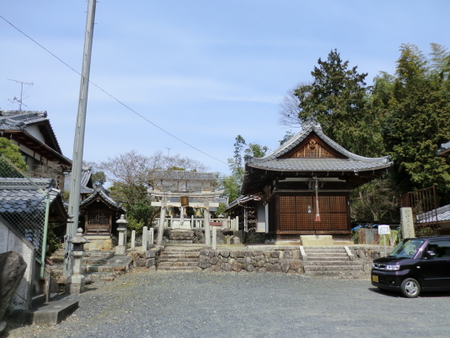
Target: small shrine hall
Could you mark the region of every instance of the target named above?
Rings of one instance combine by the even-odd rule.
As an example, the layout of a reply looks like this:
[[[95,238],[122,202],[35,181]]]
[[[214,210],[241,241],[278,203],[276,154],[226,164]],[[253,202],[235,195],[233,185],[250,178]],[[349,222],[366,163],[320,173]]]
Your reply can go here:
[[[297,134],[270,154],[262,158],[246,157],[244,181],[241,190],[242,196],[248,196],[249,205],[236,204],[242,208],[250,207],[256,210],[256,232],[266,232],[268,236],[278,242],[287,241],[301,241],[308,236],[326,236],[334,241],[351,241],[351,227],[349,197],[352,190],[385,174],[392,164],[388,156],[373,158],[356,155],[341,146],[324,134],[319,123],[313,121],[303,124],[303,130]]]

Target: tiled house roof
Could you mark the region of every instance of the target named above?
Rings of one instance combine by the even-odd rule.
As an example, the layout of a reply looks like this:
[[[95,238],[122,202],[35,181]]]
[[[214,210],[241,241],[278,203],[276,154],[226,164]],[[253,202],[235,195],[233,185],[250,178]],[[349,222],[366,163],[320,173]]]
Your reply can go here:
[[[26,146],[37,153],[43,155],[52,160],[56,160],[66,165],[70,166],[72,161],[63,155],[55,134],[45,111],[10,111],[0,110],[0,131],[4,137],[12,138],[17,142]]]
[[[441,145],[440,150],[439,148],[437,154],[443,156],[449,156],[450,154],[450,140],[449,142],[443,143]]]
[[[217,180],[214,173],[207,173],[193,172],[182,170],[160,170],[158,171],[154,171],[151,175],[153,182],[153,186],[155,190],[177,192],[213,191]]]
[[[64,207],[62,199],[60,195],[60,190],[56,189],[56,184],[53,179],[43,178],[35,178],[30,180],[23,178],[8,178],[0,177],[0,217],[4,220],[21,235],[32,243],[39,255],[41,251],[46,209],[46,199],[48,194],[50,200],[49,221],[54,224],[60,224],[67,222],[67,213]]]
[[[47,178],[36,178],[32,179],[33,184],[28,179],[22,178],[0,178],[0,213],[21,213],[30,211],[30,209],[37,206],[46,198],[46,194],[49,194],[51,203],[59,196],[60,192],[58,189],[54,189],[56,185],[53,179]],[[37,185],[41,190],[36,190],[35,185]]]

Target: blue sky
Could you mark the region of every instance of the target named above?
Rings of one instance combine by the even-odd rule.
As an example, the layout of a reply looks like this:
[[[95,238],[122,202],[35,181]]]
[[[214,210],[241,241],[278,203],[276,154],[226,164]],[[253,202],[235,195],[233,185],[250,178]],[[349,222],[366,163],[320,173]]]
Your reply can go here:
[[[401,43],[414,43],[425,53],[430,52],[429,43],[437,43],[450,48],[450,0],[311,1],[293,0],[262,1],[239,0],[218,1],[204,0],[127,1],[107,0],[97,3],[91,71],[91,81],[144,117],[139,117],[94,86],[90,85],[85,141],[84,160],[100,162],[132,150],[149,156],[158,151],[190,157],[203,163],[213,172],[228,173],[227,158],[232,157],[235,136],[240,135],[249,143],[258,143],[275,150],[288,128],[279,124],[279,105],[288,92],[298,84],[312,81],[311,73],[319,58],[326,59],[331,49],[337,49],[342,59],[347,60],[361,72],[367,72],[369,84],[379,71],[394,73]],[[79,94],[80,76],[0,18],[0,38],[2,49],[0,60],[0,109],[19,109],[13,98],[20,96],[20,84],[9,79],[33,83],[33,87],[24,85],[23,110],[46,110],[64,154],[71,159]],[[84,0],[16,0],[0,2],[0,15],[79,72],[81,67],[87,4]],[[183,141],[177,140],[145,120],[150,121]]]

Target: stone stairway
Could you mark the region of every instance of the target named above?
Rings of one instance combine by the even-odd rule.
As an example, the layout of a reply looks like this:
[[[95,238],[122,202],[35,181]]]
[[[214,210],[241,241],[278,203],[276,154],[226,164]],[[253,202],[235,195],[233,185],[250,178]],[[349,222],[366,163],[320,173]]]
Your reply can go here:
[[[198,266],[200,251],[202,247],[193,245],[169,245],[164,248],[159,257],[159,261],[157,265],[157,271],[182,271],[186,272],[191,271],[199,271],[201,270]]]
[[[307,257],[303,257],[303,263],[306,276],[318,277],[316,276],[325,277],[352,278],[360,278],[364,277],[362,262],[351,260],[344,246],[326,246],[322,247],[302,247]]]
[[[113,251],[85,251],[82,266],[82,271],[86,278],[87,283],[94,281],[98,279],[105,281],[112,281],[119,275],[126,273],[130,269],[131,259],[129,256],[121,255],[115,255]],[[64,252],[61,248],[53,254],[50,258],[56,265],[51,266],[52,273],[57,279],[59,283],[63,284],[63,268]]]

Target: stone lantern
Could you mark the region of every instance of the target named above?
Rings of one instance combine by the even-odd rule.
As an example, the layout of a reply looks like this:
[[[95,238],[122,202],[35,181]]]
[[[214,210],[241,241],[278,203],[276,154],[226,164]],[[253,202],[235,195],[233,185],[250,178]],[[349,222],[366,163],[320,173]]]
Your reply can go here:
[[[119,220],[115,221],[118,226],[117,230],[118,232],[118,245],[116,246],[115,253],[117,255],[125,255],[126,251],[126,230],[127,230],[126,226],[128,222],[125,220],[125,216],[122,214]]]
[[[84,244],[89,243],[89,241],[83,236],[83,232],[82,228],[78,228],[77,233],[72,239],[71,242],[73,247],[72,250],[72,254],[74,262],[73,269],[73,274],[68,277],[66,287],[66,292],[73,294],[79,294],[85,291],[85,278],[82,272],[82,259],[84,252]]]

